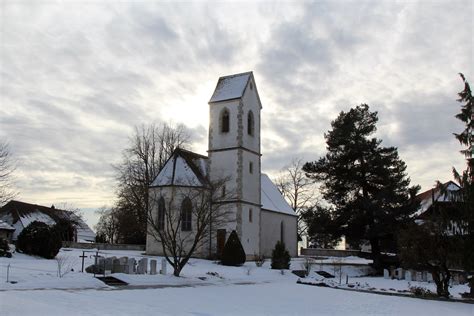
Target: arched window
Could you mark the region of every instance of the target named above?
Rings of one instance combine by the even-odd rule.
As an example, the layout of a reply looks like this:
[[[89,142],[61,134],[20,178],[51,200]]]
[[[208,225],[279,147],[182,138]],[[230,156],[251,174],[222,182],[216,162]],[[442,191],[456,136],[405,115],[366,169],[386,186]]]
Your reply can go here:
[[[247,121],[247,129],[248,135],[254,136],[254,119],[253,112],[251,111],[248,112]]]
[[[162,196],[159,200],[158,205],[158,209],[157,224],[157,228],[160,230],[164,228],[165,213],[166,211],[164,198]]]
[[[253,221],[253,210],[251,209],[249,209],[249,222],[252,223]]]
[[[284,240],[284,223],[285,222],[281,221],[280,230],[280,240],[283,244]]]
[[[229,131],[230,123],[230,119],[229,112],[226,108],[221,111],[220,124],[220,129],[222,133],[228,133]]]
[[[182,203],[181,208],[181,227],[182,231],[191,231],[192,229],[192,204],[190,199],[189,198],[185,198]]]

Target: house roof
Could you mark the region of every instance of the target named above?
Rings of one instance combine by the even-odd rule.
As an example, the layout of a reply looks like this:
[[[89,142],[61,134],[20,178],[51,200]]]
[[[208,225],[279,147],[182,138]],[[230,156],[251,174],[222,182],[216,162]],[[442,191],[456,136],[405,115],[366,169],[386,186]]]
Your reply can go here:
[[[151,185],[151,187],[167,186],[180,186],[199,187],[203,187],[207,185],[207,166],[206,162],[208,158],[190,151],[179,148],[177,148],[154,180]]]
[[[15,228],[6,222],[2,220],[0,220],[0,230],[11,230],[11,231],[15,230]]]
[[[287,202],[282,195],[274,183],[270,179],[267,175],[262,173],[261,176],[261,197],[262,209],[296,216],[294,211]]]
[[[452,181],[447,182],[442,184],[442,187],[445,188],[446,192],[442,192],[441,188],[438,187],[430,189],[421,193],[416,196],[416,199],[420,202],[420,206],[414,216],[419,216],[428,210],[432,206],[433,202],[453,202],[453,197],[452,193],[460,189],[458,185]]]
[[[218,81],[217,85],[211,98],[209,103],[213,103],[217,102],[224,101],[241,98],[250,79],[254,74],[251,72],[246,72],[238,74],[220,77]]]
[[[12,200],[0,208],[0,218],[9,224],[21,229],[20,231],[34,221],[39,221],[51,225],[62,219],[69,219],[78,222],[76,226],[78,239],[93,241],[95,238],[95,234],[83,220],[75,214],[73,212],[54,208],[55,207],[49,207]]]

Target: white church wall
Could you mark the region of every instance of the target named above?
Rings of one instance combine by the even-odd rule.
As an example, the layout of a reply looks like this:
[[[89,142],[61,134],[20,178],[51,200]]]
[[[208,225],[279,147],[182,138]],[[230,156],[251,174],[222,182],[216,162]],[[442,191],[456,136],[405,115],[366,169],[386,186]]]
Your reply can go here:
[[[261,221],[264,225],[261,225],[260,241],[261,253],[269,258],[276,243],[281,239],[282,231],[282,225],[283,227],[283,240],[287,249],[292,257],[297,256],[297,217],[295,216],[263,210],[261,212]]]
[[[251,82],[252,87],[254,88],[250,89],[250,82],[246,89],[242,99],[244,105],[243,110],[243,116],[242,120],[243,126],[243,146],[255,152],[260,153],[260,116],[261,106],[257,97],[255,83]],[[253,113],[254,121],[254,135],[249,135],[247,132],[248,125],[247,116],[250,109]]]
[[[260,157],[254,154],[244,150],[242,152],[242,171],[243,175],[242,188],[242,198],[244,201],[251,202],[257,204],[261,204],[260,191]],[[251,162],[253,169],[251,173],[250,166]]]
[[[158,214],[158,201],[162,196],[165,201],[166,211],[165,216],[167,216],[171,209],[174,213],[175,216],[180,216],[182,202],[185,196],[191,196],[195,194],[190,192],[197,189],[190,188],[178,187],[173,188],[171,187],[158,187],[150,189],[150,204],[152,208],[151,214],[154,221],[156,221]],[[152,234],[147,233],[146,242],[146,253],[149,255],[164,255],[162,245],[160,242],[155,239]],[[183,239],[186,238],[185,248],[190,249],[194,239],[193,231],[194,232],[196,228],[196,219],[193,213],[193,218],[191,226],[192,230],[188,232],[181,232]],[[198,246],[193,256],[200,257],[205,257],[209,254],[208,243],[208,239],[204,239]],[[150,225],[147,225],[147,232],[150,232],[152,228]],[[187,233],[190,237],[184,237]],[[165,225],[166,223],[166,217],[165,219]]]
[[[260,208],[253,205],[242,203],[242,219],[241,217],[242,225],[242,229],[241,242],[247,257],[252,257],[260,253]]]
[[[235,147],[237,143],[238,131],[238,114],[239,100],[235,100],[233,101],[221,102],[213,104],[210,104],[210,119],[209,150]],[[221,132],[220,125],[221,123],[220,116],[222,112],[226,108],[229,112],[229,131],[225,133]]]

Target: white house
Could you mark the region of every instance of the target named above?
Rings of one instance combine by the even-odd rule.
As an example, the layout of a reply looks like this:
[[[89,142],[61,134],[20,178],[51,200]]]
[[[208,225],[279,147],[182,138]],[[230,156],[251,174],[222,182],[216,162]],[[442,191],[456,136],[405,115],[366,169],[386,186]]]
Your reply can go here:
[[[297,256],[297,216],[266,174],[261,173],[260,115],[262,107],[252,71],[219,78],[214,92],[209,102],[210,120],[208,146],[208,157],[180,149],[176,150],[150,186],[150,195],[164,202],[171,197],[176,188],[198,189],[205,186],[206,182],[226,178],[225,190],[235,192],[232,198],[225,201],[232,214],[230,221],[223,227],[214,227],[216,239],[209,242],[210,247],[203,246],[196,252],[196,256],[206,257],[216,250],[234,229],[237,233],[247,256],[262,255],[269,256],[277,241],[282,240],[292,256]],[[147,254],[162,255],[162,246],[148,233],[146,249]],[[185,203],[178,198],[174,209],[180,210],[179,203]],[[158,218],[158,208],[155,203],[153,211]]]

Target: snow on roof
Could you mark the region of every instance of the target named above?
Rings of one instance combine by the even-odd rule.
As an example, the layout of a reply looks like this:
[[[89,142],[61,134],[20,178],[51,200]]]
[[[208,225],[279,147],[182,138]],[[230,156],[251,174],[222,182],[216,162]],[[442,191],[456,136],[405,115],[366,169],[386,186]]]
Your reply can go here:
[[[5,222],[2,220],[0,220],[0,230],[15,230],[15,228],[6,222]]]
[[[438,202],[448,202],[452,201],[452,193],[460,189],[458,185],[451,181],[442,184],[446,187],[446,192],[442,194],[441,190],[438,188],[431,189],[417,195],[417,198],[420,202],[420,207],[414,215],[418,216],[427,211],[431,207],[433,203],[433,199]]]
[[[170,186],[168,185],[185,186],[200,187],[205,185],[205,176],[207,175],[206,166],[206,157],[181,149],[177,149],[173,154],[173,156],[168,160],[163,168],[150,186]]]
[[[209,102],[210,103],[228,100],[234,99],[241,98],[251,75],[252,75],[252,72],[248,72],[244,73],[238,74],[228,76],[220,77],[217,84],[216,88]]]
[[[297,216],[293,210],[283,197],[278,189],[274,183],[270,179],[267,175],[262,173],[261,176],[261,197],[262,209],[273,211],[277,212]]]
[[[54,222],[56,221],[46,214],[37,210],[35,210],[31,212],[26,214],[22,214],[19,218],[24,228],[25,228],[31,223],[35,221],[43,222],[44,223],[48,225],[53,225],[57,222]]]

